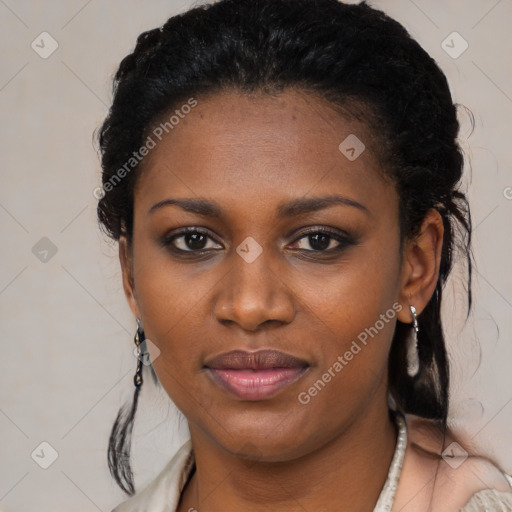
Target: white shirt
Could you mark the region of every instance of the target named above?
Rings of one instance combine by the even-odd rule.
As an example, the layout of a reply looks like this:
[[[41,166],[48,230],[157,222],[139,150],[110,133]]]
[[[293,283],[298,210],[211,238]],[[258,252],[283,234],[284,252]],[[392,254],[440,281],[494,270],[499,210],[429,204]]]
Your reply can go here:
[[[195,461],[191,441],[189,440],[183,444],[175,455],[155,479],[143,490],[117,506],[112,512],[176,512],[181,497],[181,493],[187,482],[195,465]],[[475,493],[459,512],[512,512],[512,492],[504,492],[493,489],[485,489]],[[512,478],[505,474],[508,481],[512,486]]]

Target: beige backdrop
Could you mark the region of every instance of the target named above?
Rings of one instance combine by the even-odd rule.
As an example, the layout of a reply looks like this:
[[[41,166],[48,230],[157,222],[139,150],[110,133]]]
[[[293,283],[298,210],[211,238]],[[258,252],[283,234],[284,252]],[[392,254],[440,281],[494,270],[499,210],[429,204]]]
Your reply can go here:
[[[68,0],[0,0],[0,38],[2,46],[0,71],[1,151],[0,225],[2,234],[0,280],[1,335],[0,447],[0,511],[108,511],[124,497],[109,477],[106,461],[107,438],[119,405],[131,397],[135,362],[132,341],[135,324],[122,292],[116,246],[109,245],[96,227],[94,189],[99,183],[99,161],[91,136],[105,115],[110,99],[110,79],[121,58],[130,51],[139,32],[162,24],[169,16],[187,9],[192,2],[164,0]],[[455,425],[465,423],[467,439],[481,452],[491,455],[512,473],[512,328],[511,215],[512,205],[511,138],[512,89],[510,68],[512,3],[508,0],[376,0],[372,3],[403,23],[447,73],[456,101],[468,107],[475,115],[475,131],[469,136],[467,115],[461,111],[463,146],[467,149],[471,167],[468,185],[473,209],[475,249],[478,268],[475,272],[475,314],[463,330],[463,290],[453,280],[444,305],[454,369],[452,418]],[[134,433],[134,467],[138,489],[155,476],[188,434],[167,397],[157,393],[147,379]]]

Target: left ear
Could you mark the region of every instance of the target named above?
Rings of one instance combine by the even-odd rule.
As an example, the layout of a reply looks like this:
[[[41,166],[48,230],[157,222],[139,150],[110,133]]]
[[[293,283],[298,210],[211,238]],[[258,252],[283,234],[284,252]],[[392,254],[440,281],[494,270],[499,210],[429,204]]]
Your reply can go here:
[[[439,212],[434,209],[430,209],[425,216],[418,236],[412,240],[406,242],[403,251],[401,278],[400,301],[403,307],[397,314],[398,320],[410,324],[412,320],[409,306],[412,305],[416,308],[418,315],[423,311],[433,294],[438,280],[444,232],[443,220]]]

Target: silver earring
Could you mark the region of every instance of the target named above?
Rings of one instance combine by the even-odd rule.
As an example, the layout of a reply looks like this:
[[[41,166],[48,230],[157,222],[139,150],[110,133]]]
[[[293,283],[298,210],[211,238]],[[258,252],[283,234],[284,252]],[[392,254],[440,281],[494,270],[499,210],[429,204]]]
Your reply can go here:
[[[419,370],[418,338],[418,331],[419,331],[417,319],[416,310],[414,306],[410,305],[410,308],[413,319],[412,334],[408,337],[407,354],[407,372],[410,377],[416,376]]]
[[[141,324],[141,322],[137,317],[137,329],[134,338],[134,342],[136,346],[137,364],[136,371],[134,377],[134,386],[139,390],[143,383],[142,373],[143,365],[143,354],[140,346],[145,340],[145,336],[144,331]]]

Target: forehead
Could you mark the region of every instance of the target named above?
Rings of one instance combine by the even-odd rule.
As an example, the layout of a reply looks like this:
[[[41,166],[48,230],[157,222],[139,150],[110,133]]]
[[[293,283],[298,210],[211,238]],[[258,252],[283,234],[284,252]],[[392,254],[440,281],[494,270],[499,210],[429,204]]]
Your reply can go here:
[[[147,207],[169,196],[176,197],[208,196],[226,204],[244,203],[261,206],[279,202],[283,199],[338,193],[348,196],[378,200],[384,192],[389,199],[389,184],[380,177],[378,160],[375,155],[373,137],[365,123],[346,117],[336,110],[325,100],[309,93],[289,90],[276,95],[224,92],[196,98],[196,107],[181,110],[179,105],[156,122],[149,133],[155,144],[142,163],[142,172],[136,191],[136,202]]]

